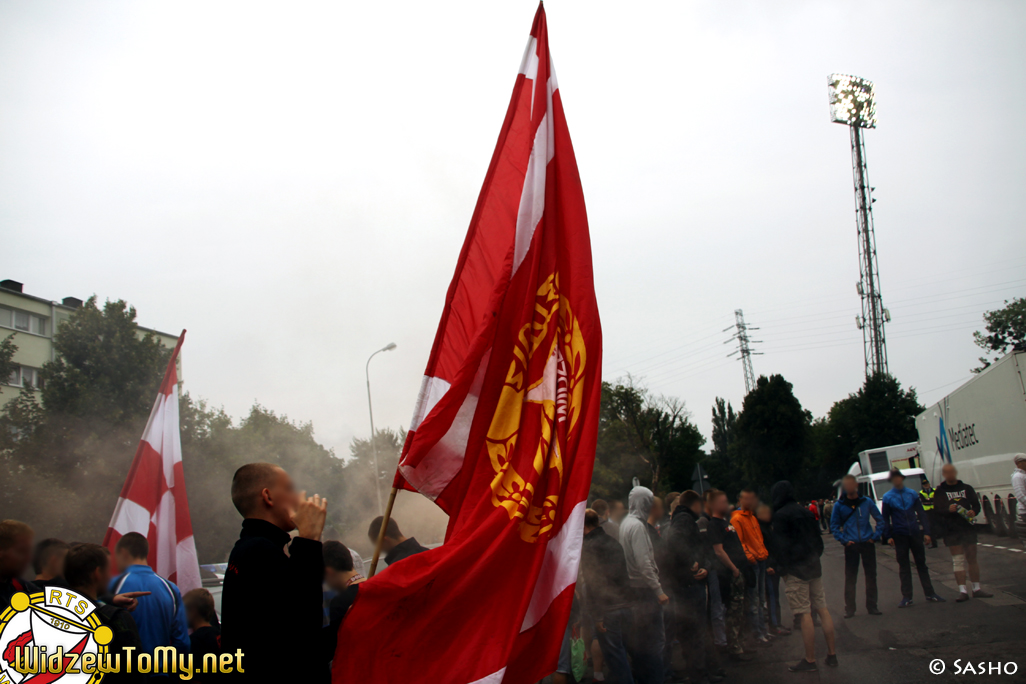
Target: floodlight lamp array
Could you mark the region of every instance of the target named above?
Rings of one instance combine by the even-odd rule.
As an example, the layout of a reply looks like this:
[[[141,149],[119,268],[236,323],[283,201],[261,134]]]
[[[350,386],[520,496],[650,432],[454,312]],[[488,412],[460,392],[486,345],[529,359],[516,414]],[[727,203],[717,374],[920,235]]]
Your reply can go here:
[[[874,84],[869,80],[845,74],[831,74],[828,78],[831,121],[847,125],[865,128],[875,128],[877,123]]]

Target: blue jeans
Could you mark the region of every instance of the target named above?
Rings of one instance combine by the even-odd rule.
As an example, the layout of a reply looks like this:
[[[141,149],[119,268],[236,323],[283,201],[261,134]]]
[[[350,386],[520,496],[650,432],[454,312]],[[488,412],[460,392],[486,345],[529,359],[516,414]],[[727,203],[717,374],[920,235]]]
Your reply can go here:
[[[769,606],[769,622],[772,627],[781,627],[780,616],[780,576],[776,573],[772,575],[767,575],[766,589],[768,608]]]
[[[765,611],[763,606],[766,596],[766,560],[755,562],[752,568],[754,575],[754,583],[745,586],[745,594],[748,604],[748,609],[751,629],[755,638],[767,638],[767,629],[765,619]]]
[[[638,684],[663,684],[664,676],[664,662],[665,630],[663,618],[663,609],[654,595],[634,601],[632,608],[634,626],[631,651],[633,656],[634,670]]]
[[[710,613],[714,645],[719,646],[727,646],[725,620],[725,607],[723,603],[718,573],[715,570],[709,573],[708,580],[710,607]]]
[[[596,637],[599,643],[605,663],[615,684],[634,684],[634,681],[624,639],[625,632],[629,631],[633,618],[631,609],[625,608],[604,613],[601,621],[606,632],[596,629]]]

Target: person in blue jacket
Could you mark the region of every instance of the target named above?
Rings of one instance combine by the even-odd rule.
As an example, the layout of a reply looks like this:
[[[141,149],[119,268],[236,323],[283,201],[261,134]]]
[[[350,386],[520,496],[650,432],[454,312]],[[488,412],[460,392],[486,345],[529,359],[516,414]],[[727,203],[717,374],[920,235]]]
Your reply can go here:
[[[909,554],[911,550],[926,599],[932,602],[944,602],[945,600],[935,593],[925,559],[925,545],[931,542],[929,521],[917,493],[904,487],[904,475],[897,469],[893,469],[890,474],[892,489],[884,495],[882,503],[882,516],[884,524],[884,536],[895,550],[898,563],[901,588],[903,598],[898,607],[903,608],[911,606],[913,602],[913,589]]]
[[[143,651],[152,655],[157,647],[174,646],[179,654],[189,654],[191,645],[185,608],[179,588],[173,583],[155,573],[147,563],[149,548],[147,538],[137,532],[130,532],[120,538],[115,547],[115,559],[121,574],[111,580],[110,589],[113,594],[131,591],[150,592],[139,598],[138,605],[132,615],[136,622]],[[168,680],[166,676],[154,674],[150,678]]]
[[[869,615],[881,615],[878,606],[877,573],[875,542],[882,537],[884,528],[882,516],[874,502],[858,494],[858,484],[855,476],[850,474],[843,477],[842,484],[845,494],[834,504],[829,524],[831,533],[844,548],[845,560],[845,619],[853,617],[856,611],[856,591],[860,560],[864,570],[866,587],[866,607]]]

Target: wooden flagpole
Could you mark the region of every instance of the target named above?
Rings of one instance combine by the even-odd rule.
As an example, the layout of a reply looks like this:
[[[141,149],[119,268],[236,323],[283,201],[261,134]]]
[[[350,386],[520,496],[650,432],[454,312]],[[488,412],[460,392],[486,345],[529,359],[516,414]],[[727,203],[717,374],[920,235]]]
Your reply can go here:
[[[390,519],[397,494],[399,488],[393,487],[391,490],[386,509],[385,510],[375,547],[371,565],[368,575],[369,578],[375,575],[386,529]]]

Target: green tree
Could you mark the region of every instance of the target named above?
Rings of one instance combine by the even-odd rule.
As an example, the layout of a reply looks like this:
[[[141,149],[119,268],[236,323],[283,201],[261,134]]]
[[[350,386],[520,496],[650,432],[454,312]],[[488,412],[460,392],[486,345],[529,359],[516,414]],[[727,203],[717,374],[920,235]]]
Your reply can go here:
[[[350,530],[378,514],[378,491],[384,505],[387,501],[394,479],[406,434],[405,430],[377,429],[374,442],[377,450],[377,475],[375,476],[374,456],[370,439],[353,438],[349,448],[350,456],[346,461],[343,469],[345,506],[341,507],[330,517],[340,533]]]
[[[991,361],[985,357],[980,357],[981,366],[973,369],[974,373],[981,372],[1002,356],[1012,351],[1019,352],[1026,352],[1026,298],[1013,298],[1012,302],[1005,301],[1005,306],[997,310],[985,312],[983,316],[987,332],[983,333],[979,331],[974,332],[974,341],[978,346],[997,355]]]
[[[747,484],[766,494],[777,480],[789,479],[799,488],[802,484],[803,470],[809,444],[809,432],[812,421],[811,413],[803,408],[793,392],[793,386],[780,375],[759,376],[755,387],[746,397],[736,425],[736,448],[743,481],[735,484],[739,486]]]
[[[673,397],[660,399],[654,418],[654,443],[660,468],[659,490],[664,491],[691,489],[692,483],[691,477],[695,467],[706,456],[702,448],[707,441],[691,420],[691,414],[686,411],[684,402]]]
[[[17,370],[18,366],[13,360],[13,357],[16,352],[18,347],[14,342],[15,332],[4,338],[0,345],[0,385],[4,382]],[[0,393],[2,393],[2,387],[0,387]]]
[[[139,335],[135,309],[122,300],[106,302],[101,311],[94,295],[72,314],[69,320],[56,329],[54,337],[56,360],[44,364],[42,371],[43,385],[42,402],[48,412],[101,420],[112,425],[123,425],[148,416],[164,373],[170,353],[152,332]]]
[[[712,433],[713,451],[703,460],[703,466],[711,484],[716,487],[727,487],[735,484],[742,479],[737,450],[735,446],[736,436],[737,417],[731,405],[722,398],[716,397],[712,412]]]
[[[180,422],[182,438],[183,465],[197,550],[201,562],[220,562],[225,560],[239,534],[241,518],[230,500],[231,481],[235,471],[245,463],[266,462],[279,465],[290,473],[298,489],[326,497],[329,502],[329,528],[333,529],[345,500],[344,463],[316,441],[312,424],[298,423],[256,404],[237,426],[222,409],[209,409],[203,401],[196,402],[186,393],[180,401]],[[336,536],[329,529],[327,536]]]
[[[152,335],[138,335],[134,310],[122,302],[107,302],[101,311],[94,296],[55,331],[54,342],[57,358],[42,367],[43,388],[37,393],[25,388],[16,400],[7,403],[0,415],[0,444],[8,473],[17,479],[18,486],[2,489],[0,500],[4,507],[33,519],[41,529],[59,530],[66,539],[96,540],[105,530],[159,386],[169,353]],[[98,501],[110,501],[109,508],[96,505]]]
[[[43,423],[43,411],[38,402],[35,391],[30,387],[23,387],[17,396],[5,404],[0,415],[0,453],[10,454],[23,440],[30,440],[38,437],[38,432]]]
[[[38,393],[26,388],[0,412],[0,510],[32,525],[40,536],[53,536],[72,541],[101,541],[105,532],[161,382],[170,353],[151,335],[140,335],[135,322],[135,310],[123,302],[108,302],[101,310],[93,297],[60,327],[54,340],[59,359],[43,366],[44,389]],[[183,465],[194,533],[201,562],[224,561],[238,536],[241,519],[229,499],[232,475],[242,464],[262,461],[278,464],[290,472],[298,488],[329,498],[328,538],[344,533],[347,487],[346,463],[316,441],[312,424],[292,421],[256,403],[238,425],[220,408],[214,409],[184,393],[179,402]]]
[[[815,459],[815,465],[823,470],[820,479],[821,486],[843,475],[863,450],[916,441],[918,436],[914,418],[926,409],[919,402],[914,388],[904,390],[898,380],[889,374],[880,373],[869,377],[858,391],[835,403],[825,418],[817,421],[813,426]]]
[[[611,499],[624,498],[629,491],[634,477],[655,491],[674,488],[690,487],[690,476],[694,467],[705,454],[701,449],[706,441],[691,420],[684,403],[677,398],[655,397],[629,377],[615,383],[604,382],[596,459],[591,491],[593,496]]]
[[[737,421],[737,417],[731,405],[722,398],[717,397],[712,411],[712,418],[713,428],[712,432],[713,448],[713,454],[726,454],[730,446],[734,441]]]

